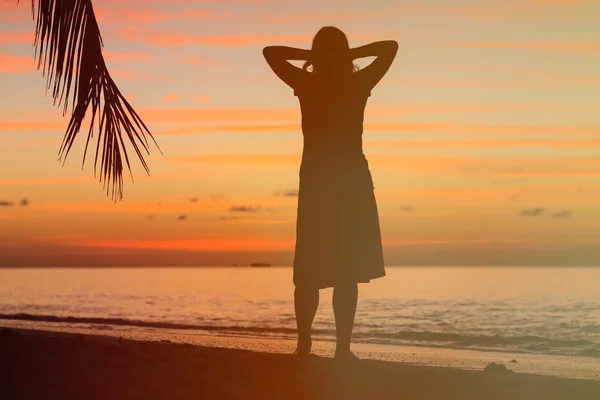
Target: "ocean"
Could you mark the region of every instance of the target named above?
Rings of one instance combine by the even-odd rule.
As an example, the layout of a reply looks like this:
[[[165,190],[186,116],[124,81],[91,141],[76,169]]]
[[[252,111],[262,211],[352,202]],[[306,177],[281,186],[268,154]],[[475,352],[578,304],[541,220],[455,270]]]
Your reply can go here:
[[[388,267],[386,277],[359,286],[359,300],[353,341],[365,343],[569,356],[600,357],[600,268],[484,267]],[[195,331],[253,337],[294,338],[296,330],[293,303],[292,269],[288,267],[203,267],[199,268],[50,268],[0,269],[0,318],[86,326],[127,326],[133,329],[161,329],[190,333]],[[329,341],[335,340],[335,325],[331,303],[332,288],[320,291],[320,305],[313,326],[314,339]]]

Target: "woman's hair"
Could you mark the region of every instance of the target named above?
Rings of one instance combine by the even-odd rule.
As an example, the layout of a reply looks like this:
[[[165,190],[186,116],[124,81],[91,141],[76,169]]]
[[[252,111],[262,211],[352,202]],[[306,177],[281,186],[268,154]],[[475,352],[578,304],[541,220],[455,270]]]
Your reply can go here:
[[[305,62],[303,68],[305,71],[312,65],[312,71],[318,73],[319,66],[324,67],[327,65],[327,69],[350,73],[356,72],[360,67],[354,65],[353,61],[350,57],[350,48],[348,40],[344,32],[337,28],[332,26],[326,26],[321,28],[313,38],[311,52],[313,59]]]

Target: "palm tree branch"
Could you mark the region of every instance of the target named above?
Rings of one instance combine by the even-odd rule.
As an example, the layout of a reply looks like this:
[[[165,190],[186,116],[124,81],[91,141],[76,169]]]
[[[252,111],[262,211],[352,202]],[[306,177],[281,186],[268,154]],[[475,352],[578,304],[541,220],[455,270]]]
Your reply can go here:
[[[36,22],[35,35],[35,57],[38,63],[38,67],[46,78],[46,92],[51,91],[54,104],[63,107],[63,114],[67,114],[69,102],[71,104],[72,114],[58,153],[59,159],[64,163],[81,128],[84,118],[91,107],[91,118],[82,163],[83,169],[90,140],[97,133],[96,153],[94,163],[94,174],[96,177],[99,162],[99,179],[104,185],[107,195],[111,195],[115,202],[123,198],[123,157],[133,180],[130,161],[126,149],[126,142],[132,146],[146,172],[149,173],[149,168],[144,158],[143,152],[149,154],[149,143],[146,135],[150,136],[158,148],[156,141],[145,124],[122,94],[108,72],[102,53],[103,42],[93,9],[91,0],[32,0],[32,15]],[[124,134],[128,140],[123,139]]]

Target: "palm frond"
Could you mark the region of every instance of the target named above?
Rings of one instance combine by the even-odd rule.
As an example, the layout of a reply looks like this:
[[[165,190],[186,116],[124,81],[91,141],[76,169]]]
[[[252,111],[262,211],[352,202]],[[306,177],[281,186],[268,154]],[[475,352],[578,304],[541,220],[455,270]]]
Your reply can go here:
[[[115,202],[123,198],[123,157],[132,178],[131,167],[123,136],[126,135],[128,142],[132,145],[146,172],[150,173],[142,152],[149,154],[148,136],[158,145],[145,124],[121,93],[108,72],[102,53],[102,39],[93,9],[91,0],[32,0],[32,15],[36,22],[35,41],[36,59],[47,80],[46,93],[50,89],[55,105],[63,106],[63,115],[67,113],[70,100],[72,105],[72,115],[58,153],[59,159],[64,163],[81,128],[84,118],[91,106],[91,117],[82,164],[82,169],[85,163],[89,142],[97,132],[97,139],[94,163],[94,174],[96,177],[99,164],[99,179],[104,185],[106,192]]]

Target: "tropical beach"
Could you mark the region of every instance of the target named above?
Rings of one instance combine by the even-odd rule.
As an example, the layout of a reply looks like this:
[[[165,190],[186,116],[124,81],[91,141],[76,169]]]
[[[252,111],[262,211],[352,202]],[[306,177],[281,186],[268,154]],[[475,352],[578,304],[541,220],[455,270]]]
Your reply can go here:
[[[216,398],[239,399],[380,399],[529,399],[533,398],[554,399],[597,399],[600,392],[600,382],[595,381],[520,374],[503,371],[470,371],[439,367],[430,367],[363,359],[358,365],[339,365],[329,358],[312,357],[299,359],[292,355],[273,354],[223,348],[196,346],[158,341],[153,342],[124,340],[107,336],[78,335],[33,331],[5,329],[0,330],[0,352],[2,356],[1,394],[3,398],[28,399],[40,398],[53,399],[119,399]]]
[[[600,270],[559,268],[389,268],[387,281],[361,286],[362,295],[354,335],[353,351],[362,359],[354,366],[333,360],[335,345],[331,304],[323,304],[315,318],[313,330],[313,357],[293,356],[296,335],[288,279],[291,268],[207,267],[203,268],[127,268],[0,269],[0,322],[4,375],[8,383],[23,382],[29,371],[37,371],[31,387],[19,384],[12,398],[36,398],[37,390],[59,399],[65,393],[51,382],[62,382],[75,399],[95,385],[94,398],[189,398],[209,393],[218,398],[428,398],[485,399],[554,398],[595,399],[600,392],[600,373],[598,327],[600,304],[596,284]],[[229,384],[229,376],[241,377],[241,384]],[[431,287],[431,277],[437,275],[440,286]],[[102,385],[99,376],[112,380],[110,385]],[[267,278],[270,282],[266,288],[261,286]],[[572,284],[563,283],[568,275]],[[150,380],[154,386],[140,384]]]
[[[535,399],[600,399],[600,198],[598,56],[600,2],[594,1],[499,0],[471,1],[251,0],[202,1],[36,0],[0,2],[0,283],[0,399]]]

